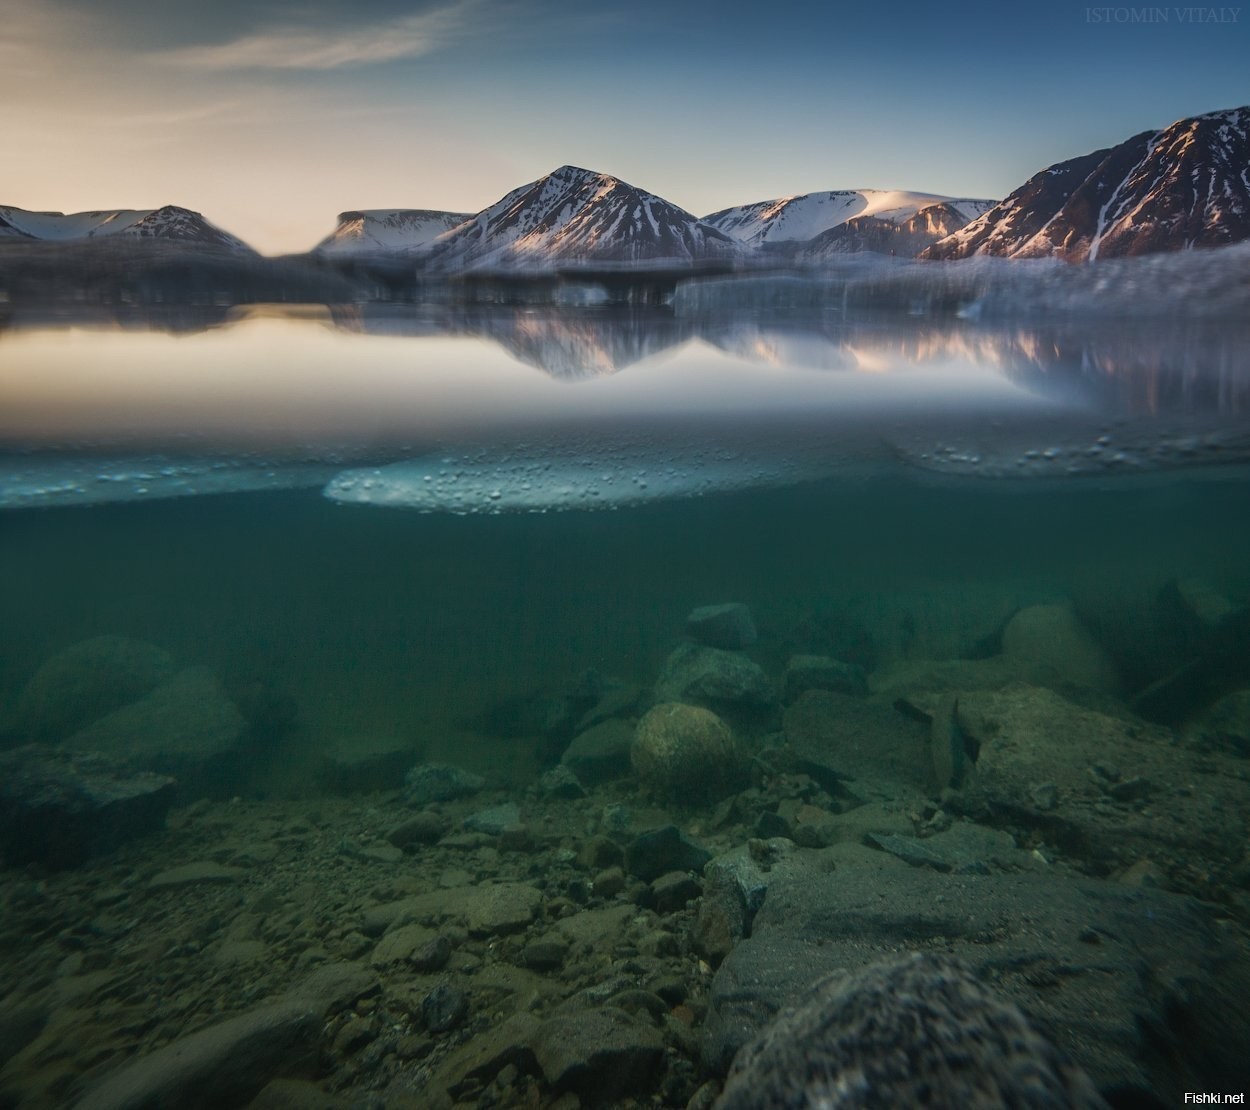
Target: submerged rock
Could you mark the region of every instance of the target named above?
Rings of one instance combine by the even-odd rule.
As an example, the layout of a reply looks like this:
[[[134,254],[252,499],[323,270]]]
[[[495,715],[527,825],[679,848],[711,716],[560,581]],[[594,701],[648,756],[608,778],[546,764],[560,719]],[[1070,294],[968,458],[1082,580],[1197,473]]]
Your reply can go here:
[[[210,669],[203,667],[187,668],[136,701],[119,708],[74,734],[66,744],[75,750],[100,752],[128,765],[185,776],[190,784],[201,785],[210,770],[221,771],[223,760],[239,746],[247,731],[247,724]]]
[[[688,643],[677,647],[665,661],[655,692],[658,701],[687,701],[716,706],[722,704],[747,708],[760,708],[774,705],[776,693],[771,682],[760,666],[743,653]]]
[[[1196,766],[1192,752],[1176,744],[1170,730],[1079,708],[1047,689],[1017,684],[998,692],[978,691],[960,696],[955,715],[971,761],[962,789],[951,797],[948,807],[989,825],[1040,831],[1048,844],[1099,874],[1148,858],[1160,863],[1179,887],[1207,897],[1210,892],[1195,883],[1192,860],[1200,857],[1208,868],[1233,865],[1243,854],[1247,823],[1244,814],[1245,785],[1240,761],[1213,753]]]
[[[125,1065],[92,1086],[76,1105],[77,1110],[132,1110],[137,1107],[176,1106],[193,1110],[244,1105],[273,1078],[315,1073],[325,1017],[376,988],[376,980],[359,965],[343,964],[321,967],[301,985],[285,995],[176,1040]]]
[[[37,862],[53,868],[74,867],[90,857],[108,852],[125,841],[163,828],[175,791],[175,780],[162,775],[126,772],[103,756],[74,754],[36,745],[0,752],[0,856],[7,865]]]
[[[323,754],[322,761],[317,769],[317,781],[327,792],[344,795],[393,789],[402,782],[405,771],[411,767],[416,754],[411,743],[396,737],[378,736],[353,736],[341,739]]]
[[[863,667],[822,655],[795,655],[789,659],[783,677],[783,700],[788,704],[809,690],[823,690],[852,695],[863,696],[869,693],[866,673]]]
[[[535,1032],[533,1040],[534,1054],[545,1078],[554,1086],[574,1091],[592,1106],[607,1106],[619,1103],[624,1097],[646,1095],[657,1085],[663,1069],[664,1053],[663,1038],[651,1025],[636,1020],[623,1010],[606,1006],[557,1016],[544,1021]]]
[[[1003,629],[1002,652],[1007,658],[1051,672],[1058,681],[1080,687],[1114,693],[1121,683],[1111,660],[1082,624],[1071,604],[1032,606],[1018,611]]]
[[[1128,1104],[1178,1103],[1196,1073],[1213,1085],[1232,1083],[1250,1049],[1250,1029],[1241,1000],[1250,988],[1250,961],[1197,901],[1157,890],[1038,874],[953,875],[909,866],[883,853],[848,845],[808,856],[807,866],[791,866],[774,877],[748,937],[735,945],[713,978],[703,1042],[704,1061],[711,1071],[724,1071],[739,1048],[764,1030],[776,1013],[808,999],[813,982],[827,974],[919,948],[949,952],[1039,1020],[1103,1090],[1120,1088]],[[837,860],[837,871],[820,870],[825,855]]]
[[[758,634],[749,608],[743,603],[724,603],[696,608],[687,615],[685,628],[686,634],[696,641],[709,647],[732,650],[741,650],[757,642]]]
[[[670,701],[653,707],[638,723],[631,750],[631,764],[643,784],[658,795],[677,801],[694,802],[717,798],[731,791],[741,781],[744,758],[728,725],[709,710]]]
[[[631,841],[625,851],[626,868],[630,873],[647,883],[670,871],[700,871],[711,858],[711,853],[674,826],[670,825],[642,833]]]
[[[170,655],[152,643],[120,636],[106,635],[84,640],[51,657],[38,668],[18,699],[15,727],[16,734],[34,741],[61,741],[75,731],[145,695],[174,676],[176,668]]]
[[[1241,689],[1224,696],[1187,727],[1185,734],[1188,741],[1198,747],[1225,752],[1231,755],[1250,758],[1250,689]]]
[[[486,783],[484,777],[449,764],[427,763],[411,768],[405,777],[404,801],[411,806],[424,806],[434,802],[445,802],[472,795],[483,789]]]
[[[1087,1110],[1106,1110],[1107,1105],[1083,1070],[1039,1033],[1013,1004],[984,987],[962,964],[940,955],[914,953],[829,979],[815,987],[809,1002],[780,1016],[765,1034],[738,1054],[716,1110],[753,1110],[760,1107],[837,1105],[848,1109],[882,1106],[1048,1106]]]
[[[783,729],[795,762],[793,769],[808,775],[836,797],[850,785],[851,792],[863,800],[873,800],[874,794],[893,797],[900,782],[923,790],[929,776],[925,757],[927,729],[922,723],[900,712],[892,699],[861,697],[819,689],[808,690],[784,711]]]
[[[630,752],[634,735],[634,727],[626,721],[619,719],[610,719],[597,724],[578,734],[561,756],[561,764],[568,768],[583,785],[595,785],[628,775],[630,768]]]

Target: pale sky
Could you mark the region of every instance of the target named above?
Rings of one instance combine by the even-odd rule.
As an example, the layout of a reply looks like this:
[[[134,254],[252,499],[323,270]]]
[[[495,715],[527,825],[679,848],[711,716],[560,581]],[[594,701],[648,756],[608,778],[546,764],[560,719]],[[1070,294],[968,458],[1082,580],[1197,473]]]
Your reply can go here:
[[[1249,102],[1250,8],[1221,25],[1180,19],[1184,9],[1091,9],[1083,5],[901,2],[869,5],[799,0],[650,0],[600,5],[567,0],[0,0],[0,203],[63,211],[176,204],[195,209],[264,252],[306,250],[331,230],[344,209],[402,207],[474,211],[566,162],[609,172],[701,215],[729,205],[827,188],[904,188],[961,196],[1000,197],[1043,167],[1185,116]],[[1116,22],[1117,11],[1171,12],[1167,22]]]

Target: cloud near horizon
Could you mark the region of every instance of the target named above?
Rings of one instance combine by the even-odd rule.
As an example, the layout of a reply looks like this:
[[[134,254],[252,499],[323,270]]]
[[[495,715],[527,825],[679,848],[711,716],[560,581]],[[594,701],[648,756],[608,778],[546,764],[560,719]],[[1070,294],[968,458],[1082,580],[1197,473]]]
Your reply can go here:
[[[425,12],[349,30],[339,27],[316,30],[290,25],[248,34],[224,43],[181,47],[157,52],[153,57],[169,64],[211,71],[249,69],[325,71],[354,66],[362,66],[426,56],[444,47],[466,30],[469,12],[481,6],[481,0],[458,0],[451,4]]]

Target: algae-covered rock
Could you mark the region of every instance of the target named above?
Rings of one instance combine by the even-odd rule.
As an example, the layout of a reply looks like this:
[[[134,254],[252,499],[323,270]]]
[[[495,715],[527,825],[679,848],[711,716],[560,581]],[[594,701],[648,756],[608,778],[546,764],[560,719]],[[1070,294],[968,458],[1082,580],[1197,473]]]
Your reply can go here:
[[[631,751],[631,762],[643,784],[660,795],[677,800],[704,800],[720,796],[732,789],[740,779],[743,757],[728,725],[708,709],[672,702],[656,705],[639,721]]]

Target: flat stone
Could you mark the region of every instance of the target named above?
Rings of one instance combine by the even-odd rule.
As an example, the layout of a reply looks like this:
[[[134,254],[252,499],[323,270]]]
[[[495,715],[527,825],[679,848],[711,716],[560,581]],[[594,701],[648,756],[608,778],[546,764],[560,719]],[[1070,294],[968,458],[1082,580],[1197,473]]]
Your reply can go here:
[[[247,871],[240,868],[220,865],[207,861],[197,861],[160,872],[149,881],[149,889],[168,889],[199,885],[228,884],[237,883],[247,876]]]
[[[267,946],[260,940],[234,940],[224,942],[218,947],[213,956],[214,961],[221,966],[233,966],[257,963],[265,959],[269,954]]]
[[[892,698],[854,696],[816,689],[807,691],[785,710],[782,727],[795,760],[795,769],[810,776],[836,797],[846,788],[863,801],[880,800],[880,796],[891,796],[899,783],[921,791],[927,786],[929,771],[929,730],[926,724],[900,713]]]
[[[541,1022],[528,1012],[518,1012],[476,1036],[465,1045],[455,1050],[437,1072],[437,1083],[449,1091],[452,1097],[458,1098],[472,1088],[489,1082],[504,1068],[511,1065],[524,1072],[534,1072],[537,1068],[532,1043]]]
[[[866,673],[858,664],[846,663],[827,656],[811,655],[795,655],[788,660],[783,678],[783,701],[790,703],[807,691],[817,689],[857,696],[866,696],[869,692]]]
[[[1205,866],[1234,866],[1245,850],[1243,761],[1212,752],[1197,766],[1190,751],[1175,743],[1170,730],[1076,706],[1048,689],[1017,684],[996,692],[978,691],[960,695],[957,711],[958,722],[976,756],[961,790],[952,796],[948,807],[983,824],[1014,830],[1039,830],[1052,848],[1103,874],[1150,857],[1161,865],[1176,888],[1185,890],[1192,881],[1192,859],[1203,858]]]
[[[276,1079],[267,1084],[249,1105],[246,1110],[353,1110],[353,1101],[328,1093],[312,1081],[295,1079]]]
[[[412,806],[424,806],[434,802],[444,802],[473,795],[485,787],[485,779],[481,776],[449,764],[426,763],[411,768],[405,777],[405,802]]]
[[[519,807],[514,803],[508,803],[479,811],[466,818],[463,823],[465,828],[498,837],[507,827],[519,825],[521,818]]]
[[[376,980],[356,964],[336,964],[320,969],[285,996],[176,1040],[125,1065],[90,1088],[76,1106],[76,1110],[136,1110],[140,1108],[173,1106],[204,1110],[245,1104],[273,1078],[312,1073],[317,1069],[318,1043],[325,1017],[376,986]]]
[[[435,931],[416,924],[403,926],[385,934],[374,948],[370,960],[372,966],[379,967],[409,961],[414,954],[422,949],[438,936]]]
[[[74,754],[36,744],[0,753],[0,856],[9,865],[37,862],[53,868],[75,867],[91,857],[109,852],[122,843],[162,828],[174,797],[175,781],[167,776],[124,770],[103,756]]]
[[[137,1110],[144,1107],[173,1106],[207,1110],[223,1106],[245,1104],[276,1074],[314,1068],[322,1016],[309,1002],[284,1001],[269,1004],[179,1039],[131,1063],[92,1087],[76,1105],[76,1110]]]
[[[610,1006],[558,1015],[543,1022],[535,1032],[533,1042],[534,1054],[546,1080],[554,1086],[571,1090],[597,1104],[608,1104],[632,1096],[644,1096],[654,1089],[662,1070],[664,1049],[662,1036],[651,1025],[638,1022],[623,1011]]]
[[[832,971],[859,968],[884,956],[919,949],[948,952],[997,985],[1031,1017],[1053,1032],[1060,1044],[1103,1089],[1120,1084],[1129,1091],[1180,1092],[1194,1066],[1205,1076],[1231,1075],[1250,1054],[1250,1024],[1243,1015],[1243,1000],[1250,987],[1250,963],[1198,903],[1174,894],[1041,874],[946,874],[908,866],[883,853],[849,845],[810,855],[810,871],[798,866],[775,878],[747,937],[732,949],[713,980],[703,1046],[706,1066],[722,1072],[736,1051],[783,1009],[809,996],[813,982]],[[817,870],[825,856],[839,861],[833,874]],[[1158,1035],[1167,1037],[1169,1053],[1157,1052]]]
[[[543,902],[543,894],[534,887],[520,883],[499,883],[475,887],[461,897],[460,901],[470,933],[481,937],[521,931],[534,920]]]

